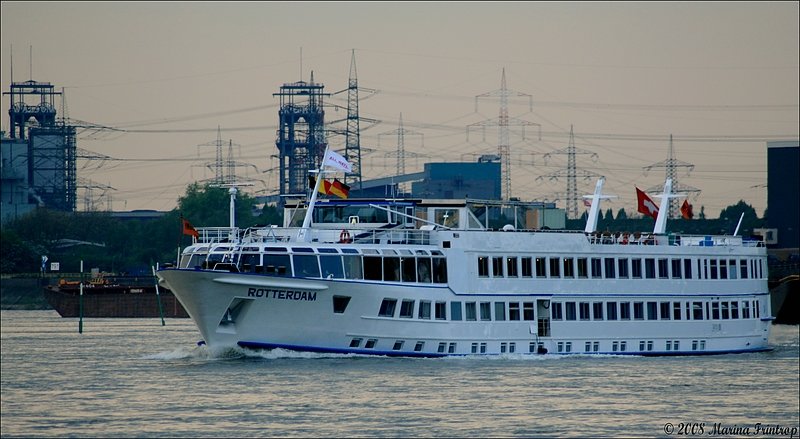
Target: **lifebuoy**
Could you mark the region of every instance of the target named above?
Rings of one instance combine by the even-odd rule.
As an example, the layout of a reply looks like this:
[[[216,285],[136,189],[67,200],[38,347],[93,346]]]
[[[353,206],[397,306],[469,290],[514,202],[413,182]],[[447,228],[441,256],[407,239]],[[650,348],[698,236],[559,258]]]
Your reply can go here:
[[[351,237],[349,233],[346,229],[343,229],[340,234],[339,239],[339,243],[351,243],[352,241]]]

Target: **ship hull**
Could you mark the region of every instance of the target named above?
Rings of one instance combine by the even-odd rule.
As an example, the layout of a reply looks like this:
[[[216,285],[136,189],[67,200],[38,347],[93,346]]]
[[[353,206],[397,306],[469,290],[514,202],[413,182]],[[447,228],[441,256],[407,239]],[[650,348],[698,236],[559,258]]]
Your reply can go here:
[[[419,356],[525,354],[549,353],[560,354],[697,355],[767,351],[771,317],[718,321],[671,320],[583,321],[550,320],[549,303],[587,300],[579,294],[488,294],[471,298],[456,294],[446,285],[405,285],[342,280],[289,278],[208,270],[171,269],[158,272],[164,284],[172,289],[200,330],[205,343],[213,347],[278,348],[302,351],[397,356]],[[411,317],[403,318],[394,310],[391,317],[382,317],[377,313],[386,297],[402,298],[418,304],[422,301],[445,303],[466,301],[531,304],[537,317],[521,315],[518,320],[482,321],[480,315],[473,320],[437,319],[435,314],[420,320],[417,307]],[[766,294],[735,295],[736,301],[767,302]],[[620,295],[593,295],[591,302],[621,301]],[[335,297],[350,297],[343,312],[336,312]],[[681,303],[687,298],[677,296],[672,298],[661,295],[659,299]],[[692,296],[692,300],[713,300],[719,296]],[[638,301],[636,296],[627,296],[624,300]]]

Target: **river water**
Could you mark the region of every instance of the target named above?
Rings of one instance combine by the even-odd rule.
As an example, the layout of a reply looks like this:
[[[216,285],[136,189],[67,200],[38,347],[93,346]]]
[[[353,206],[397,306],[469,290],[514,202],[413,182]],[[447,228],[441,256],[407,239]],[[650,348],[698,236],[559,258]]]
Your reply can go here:
[[[83,334],[78,334],[78,319],[63,319],[54,311],[2,311],[0,432],[3,437],[345,437],[499,437],[653,437],[684,436],[727,437],[798,437],[800,410],[800,332],[797,326],[773,325],[770,352],[697,357],[535,356],[512,355],[492,358],[414,359],[293,353],[284,351],[260,352],[239,351],[216,355],[197,345],[200,336],[190,319],[167,319],[164,327],[159,319],[84,319]]]

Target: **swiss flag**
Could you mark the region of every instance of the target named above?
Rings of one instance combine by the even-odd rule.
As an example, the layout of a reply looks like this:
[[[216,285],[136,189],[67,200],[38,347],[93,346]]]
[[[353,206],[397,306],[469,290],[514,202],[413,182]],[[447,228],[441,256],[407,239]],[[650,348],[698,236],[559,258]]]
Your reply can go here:
[[[651,198],[647,194],[636,187],[636,190],[638,202],[638,212],[651,217],[657,219],[658,212],[658,208]]]

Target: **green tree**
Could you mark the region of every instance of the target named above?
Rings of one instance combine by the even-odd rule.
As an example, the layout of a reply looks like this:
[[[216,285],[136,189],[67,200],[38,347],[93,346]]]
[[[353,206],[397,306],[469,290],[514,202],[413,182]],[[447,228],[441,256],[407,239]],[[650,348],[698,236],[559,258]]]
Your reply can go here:
[[[626,220],[628,219],[627,214],[624,208],[620,208],[616,216],[617,220]]]

